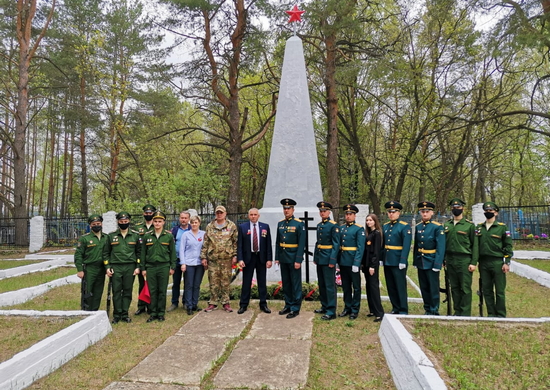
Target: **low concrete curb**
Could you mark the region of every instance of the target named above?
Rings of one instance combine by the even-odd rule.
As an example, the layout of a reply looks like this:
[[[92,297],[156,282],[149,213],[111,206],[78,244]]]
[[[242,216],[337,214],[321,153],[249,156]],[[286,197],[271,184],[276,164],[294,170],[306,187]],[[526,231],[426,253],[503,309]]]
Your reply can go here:
[[[9,360],[0,364],[0,389],[7,389],[14,390],[26,388],[35,381],[51,373],[84,350],[109,334],[112,329],[105,311],[92,312],[78,311],[27,311],[14,310],[10,311],[0,311],[0,315],[23,316],[86,316],[84,319],[39,342],[28,349],[17,354]]]
[[[510,271],[518,275],[535,281],[545,287],[550,288],[550,274],[527,265],[513,261],[511,261],[511,266]]]
[[[23,303],[45,293],[53,288],[69,284],[81,283],[81,280],[76,274],[63,278],[57,279],[53,281],[36,286],[26,288],[14,291],[12,291],[0,294],[0,307],[10,306]]]
[[[67,260],[63,258],[57,258],[52,260],[46,261],[39,263],[26,265],[3,270],[0,271],[0,280],[6,278],[13,277],[30,273],[51,270],[62,266],[66,266]]]
[[[539,323],[550,322],[550,318],[500,318],[478,317],[437,316],[401,315],[394,315],[386,314],[380,327],[379,334],[385,357],[397,389],[402,390],[430,389],[434,390],[448,389],[431,362],[400,321],[400,319],[431,319],[441,321],[477,321],[520,323]]]

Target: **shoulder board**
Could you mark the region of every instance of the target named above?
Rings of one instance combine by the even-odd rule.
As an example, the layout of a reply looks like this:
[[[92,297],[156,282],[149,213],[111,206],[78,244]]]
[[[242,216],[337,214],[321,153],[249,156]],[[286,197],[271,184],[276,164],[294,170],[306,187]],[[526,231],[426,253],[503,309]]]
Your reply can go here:
[[[171,235],[171,231],[170,230],[166,230],[165,228],[164,232],[166,233],[170,233]]]
[[[360,228],[363,228],[363,226],[356,223],[355,224],[356,226]]]
[[[404,225],[408,225],[408,223],[404,221],[399,221],[399,223]]]
[[[140,226],[145,224],[143,222],[139,222],[133,225],[136,226]]]
[[[329,223],[333,224],[337,224],[335,221],[331,220],[329,220]]]
[[[474,224],[473,221],[466,219],[464,219],[465,221],[469,223]]]
[[[498,221],[498,225],[505,226],[505,223],[499,222]]]
[[[298,222],[302,222],[301,219],[295,218],[293,219]]]
[[[285,221],[286,218],[283,219],[277,222],[281,222]]]
[[[478,223],[477,225],[478,227],[482,227],[484,225],[483,221],[482,223]]]
[[[390,224],[390,221],[386,221],[388,222],[384,223],[384,225]]]
[[[129,230],[134,233],[139,234],[139,231],[131,229]]]
[[[434,221],[432,221],[430,222],[437,226],[441,226],[442,224],[438,222]]]

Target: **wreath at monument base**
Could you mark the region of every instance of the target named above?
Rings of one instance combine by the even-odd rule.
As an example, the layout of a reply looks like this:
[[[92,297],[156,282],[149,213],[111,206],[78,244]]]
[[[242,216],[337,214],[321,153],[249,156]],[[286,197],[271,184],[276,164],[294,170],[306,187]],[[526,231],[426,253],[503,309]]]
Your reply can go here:
[[[319,300],[319,292],[317,283],[304,283],[302,285],[302,297],[307,300]],[[272,284],[267,286],[267,300],[284,300],[284,293],[281,281],[277,284]],[[240,299],[241,291],[241,285],[230,285],[230,300],[236,300]],[[201,288],[199,300],[209,300],[210,296],[210,292],[208,287]],[[251,299],[259,299],[258,285],[253,285],[251,289]]]

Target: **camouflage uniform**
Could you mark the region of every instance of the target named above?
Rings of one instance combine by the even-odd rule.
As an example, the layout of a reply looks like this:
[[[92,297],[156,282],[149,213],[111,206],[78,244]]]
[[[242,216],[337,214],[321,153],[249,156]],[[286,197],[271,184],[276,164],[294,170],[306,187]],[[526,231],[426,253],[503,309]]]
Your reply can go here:
[[[214,219],[205,229],[204,243],[201,252],[201,259],[207,259],[208,263],[208,274],[210,289],[210,296],[209,305],[224,305],[229,304],[230,299],[229,292],[229,287],[231,279],[232,267],[232,258],[237,256],[237,244],[238,234],[237,227],[231,220],[226,220],[224,225],[219,229]]]

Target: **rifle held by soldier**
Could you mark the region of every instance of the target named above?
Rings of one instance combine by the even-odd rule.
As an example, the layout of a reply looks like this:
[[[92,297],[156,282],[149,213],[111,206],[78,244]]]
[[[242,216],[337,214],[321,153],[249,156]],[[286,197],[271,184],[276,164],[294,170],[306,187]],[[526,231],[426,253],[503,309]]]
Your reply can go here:
[[[112,297],[112,276],[109,277],[107,296],[107,300],[106,305],[107,316],[109,317],[111,305]],[[113,272],[112,268],[111,270],[111,274]]]
[[[480,276],[479,281],[479,288],[477,292],[477,294],[479,297],[479,316],[482,317],[483,317],[483,303],[484,299],[483,298],[482,283],[482,279]]]
[[[87,272],[86,271],[86,266],[87,265],[83,264],[83,272],[84,274],[81,281],[81,310],[88,311],[89,307],[87,301],[92,295],[92,294],[88,289],[86,277]]]

